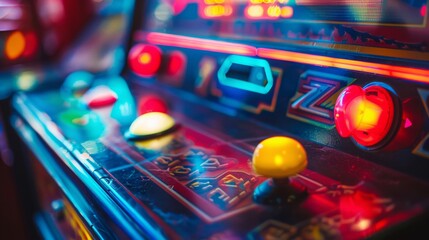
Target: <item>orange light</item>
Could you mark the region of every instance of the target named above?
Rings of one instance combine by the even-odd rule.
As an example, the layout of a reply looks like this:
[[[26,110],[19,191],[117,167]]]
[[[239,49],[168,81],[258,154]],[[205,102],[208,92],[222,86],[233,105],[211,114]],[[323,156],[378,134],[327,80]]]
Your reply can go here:
[[[204,9],[204,16],[210,18],[214,17],[218,17],[227,16],[232,14],[232,9],[230,6],[218,5],[209,5],[211,6],[206,6]]]
[[[151,56],[150,54],[145,52],[146,53],[142,53],[138,58],[139,63],[144,64],[148,64],[151,60]]]
[[[146,39],[149,43],[169,46],[187,48],[201,50],[216,52],[221,52],[231,54],[237,54],[255,56],[257,51],[256,48],[248,45],[231,43],[227,42],[189,37],[177,35],[152,32],[146,35]]]
[[[308,54],[272,49],[260,48],[258,50],[258,56],[277,60],[281,60],[300,63],[317,65],[329,67],[333,67],[350,70],[365,72],[370,73],[374,73],[391,77],[397,77],[418,82],[429,83],[429,71],[427,70],[412,68],[395,66],[384,64],[373,63],[369,62],[345,59]]]
[[[225,3],[225,0],[204,0],[204,3],[209,5],[212,4],[220,4]]]
[[[267,15],[270,17],[277,18],[281,15],[282,11],[280,7],[277,5],[271,5],[273,6],[269,6],[267,10]]]
[[[363,146],[367,147],[375,145],[385,139],[392,127],[394,115],[394,104],[391,96],[388,90],[381,86],[375,84],[362,88],[356,85],[352,85],[344,89],[338,98],[334,109],[335,123],[338,133],[343,137],[352,137],[355,141]]]
[[[294,12],[293,8],[289,6],[285,6],[281,8],[281,17],[284,18],[291,18],[293,16]]]
[[[12,60],[16,59],[22,55],[25,49],[26,44],[24,35],[19,31],[15,31],[7,38],[5,46],[5,53],[7,57],[11,60]]]
[[[429,84],[429,70],[422,69],[381,64],[370,62],[329,57],[295,52],[274,49],[262,48],[258,48],[248,45],[231,43],[223,41],[210,40],[163,33],[152,32],[143,37],[149,42],[153,44],[202,50],[216,52],[254,56],[256,55],[260,57],[278,60],[329,67],[333,67],[343,69],[350,70],[399,78]]]
[[[263,16],[264,10],[262,6],[258,5],[251,5],[247,7],[246,12],[248,14],[246,14],[248,18],[258,18]]]
[[[362,5],[368,8],[375,8],[380,6],[383,2],[384,1],[376,0],[371,1],[371,5],[369,7],[368,4],[364,1],[343,0],[295,0],[295,4],[298,5],[311,6],[315,5],[320,6],[324,5],[324,6],[328,5],[329,6],[339,6]],[[381,8],[376,8],[379,9]]]
[[[162,55],[161,50],[157,47],[152,45],[138,44],[133,47],[130,51],[128,58],[129,64],[131,69],[137,74],[144,77],[148,77],[152,76],[157,73],[160,67]]]

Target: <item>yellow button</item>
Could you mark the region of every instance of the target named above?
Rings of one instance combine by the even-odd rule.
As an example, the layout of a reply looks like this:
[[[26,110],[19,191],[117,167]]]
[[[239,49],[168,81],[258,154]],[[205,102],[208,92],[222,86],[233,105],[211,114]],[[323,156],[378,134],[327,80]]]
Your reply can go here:
[[[136,136],[144,136],[148,135],[157,134],[168,130],[175,126],[175,122],[173,118],[168,115],[164,113],[158,112],[152,112],[141,115],[137,118],[132,124],[129,129],[130,133]]]
[[[252,162],[254,171],[262,176],[274,178],[286,178],[298,174],[306,168],[307,164],[307,156],[304,147],[297,141],[291,138],[278,136],[266,139],[260,143],[259,143],[254,152]]]

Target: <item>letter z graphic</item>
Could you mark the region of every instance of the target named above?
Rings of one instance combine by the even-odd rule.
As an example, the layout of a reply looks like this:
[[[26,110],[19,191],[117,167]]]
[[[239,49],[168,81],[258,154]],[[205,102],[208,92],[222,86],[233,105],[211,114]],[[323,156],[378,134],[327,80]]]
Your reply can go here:
[[[334,126],[334,108],[336,100],[342,89],[351,84],[356,79],[337,75],[314,71],[307,71],[301,75],[297,91],[294,97],[290,100],[287,115],[289,117],[327,129],[332,129]]]

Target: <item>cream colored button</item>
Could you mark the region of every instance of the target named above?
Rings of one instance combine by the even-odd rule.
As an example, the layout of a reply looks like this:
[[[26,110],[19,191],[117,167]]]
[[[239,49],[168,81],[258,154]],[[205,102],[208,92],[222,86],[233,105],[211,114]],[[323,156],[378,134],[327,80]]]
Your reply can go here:
[[[159,112],[152,112],[141,115],[137,118],[132,124],[129,129],[129,133],[136,136],[144,136],[162,133],[174,127],[175,126],[175,122],[173,118],[167,114]]]
[[[304,147],[297,141],[291,138],[278,136],[266,139],[259,143],[254,152],[252,164],[255,172],[263,176],[273,178],[286,178],[297,174],[304,170],[307,166],[307,156]]]

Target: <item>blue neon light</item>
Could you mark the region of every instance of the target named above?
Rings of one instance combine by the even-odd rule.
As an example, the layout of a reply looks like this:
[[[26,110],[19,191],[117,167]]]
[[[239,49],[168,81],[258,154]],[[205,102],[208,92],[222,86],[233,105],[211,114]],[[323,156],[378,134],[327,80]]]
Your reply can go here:
[[[218,77],[220,84],[231,87],[244,90],[261,94],[265,94],[269,93],[273,86],[273,78],[271,69],[268,62],[266,60],[262,59],[248,57],[235,55],[230,55],[232,56],[227,57],[218,72]],[[241,79],[232,77],[227,75],[231,68],[233,64],[241,65],[251,67],[251,69],[259,68],[263,68],[264,77],[259,74],[252,74],[249,72],[251,79]],[[254,82],[262,82],[259,80],[264,80],[266,84],[258,84]],[[261,77],[265,79],[255,79],[258,81],[253,81],[253,78],[261,78]]]

